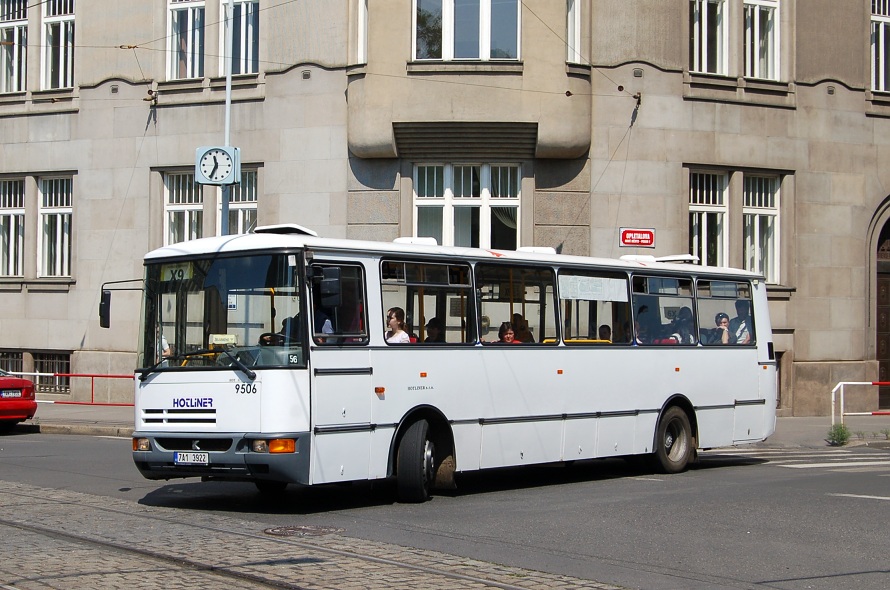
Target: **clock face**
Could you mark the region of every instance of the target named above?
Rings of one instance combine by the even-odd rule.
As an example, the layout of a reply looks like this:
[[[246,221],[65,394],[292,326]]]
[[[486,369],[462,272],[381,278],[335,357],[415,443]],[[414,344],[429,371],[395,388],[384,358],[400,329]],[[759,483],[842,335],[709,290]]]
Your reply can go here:
[[[202,155],[199,163],[201,174],[211,182],[219,182],[227,178],[233,173],[234,163],[230,155],[226,151],[219,149],[210,149]]]

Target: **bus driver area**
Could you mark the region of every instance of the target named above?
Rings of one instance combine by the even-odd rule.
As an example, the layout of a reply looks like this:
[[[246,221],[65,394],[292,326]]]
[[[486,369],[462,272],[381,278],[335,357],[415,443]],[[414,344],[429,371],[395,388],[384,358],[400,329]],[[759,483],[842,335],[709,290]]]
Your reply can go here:
[[[696,449],[760,441],[774,431],[776,399],[775,362],[763,278],[745,271],[678,264],[601,259],[522,251],[499,252],[418,244],[365,242],[322,238],[300,231],[258,229],[252,234],[195,240],[149,253],[145,259],[144,324],[140,343],[133,458],[141,473],[151,479],[190,477],[252,481],[263,491],[279,491],[289,484],[309,485],[393,477],[401,501],[426,501],[434,488],[454,486],[454,472],[605,457],[644,455],[662,472],[682,472],[695,457]],[[394,325],[406,332],[406,345],[386,341]],[[499,333],[509,323],[516,345],[494,346],[497,341],[513,343]],[[169,345],[168,357],[160,357],[161,337]],[[395,324],[386,316],[401,309]]]

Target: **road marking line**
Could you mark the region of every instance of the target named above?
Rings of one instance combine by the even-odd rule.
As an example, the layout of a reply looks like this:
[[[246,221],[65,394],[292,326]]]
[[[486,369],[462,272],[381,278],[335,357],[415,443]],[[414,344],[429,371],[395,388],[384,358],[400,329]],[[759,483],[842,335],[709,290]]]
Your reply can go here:
[[[852,467],[875,466],[886,466],[890,467],[890,461],[854,461],[847,463],[819,463],[799,464],[777,465],[781,467],[802,469],[811,468],[834,468],[847,466]]]
[[[870,499],[890,501],[890,497],[881,496],[865,495],[850,494],[838,493],[829,493],[828,496],[843,497],[855,498],[864,499]]]

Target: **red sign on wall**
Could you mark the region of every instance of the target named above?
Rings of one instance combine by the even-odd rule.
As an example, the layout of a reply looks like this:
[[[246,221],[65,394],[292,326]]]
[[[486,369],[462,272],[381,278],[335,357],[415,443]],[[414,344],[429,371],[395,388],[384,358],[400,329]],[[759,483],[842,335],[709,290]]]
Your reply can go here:
[[[620,247],[638,247],[655,248],[655,229],[633,228],[620,228]]]

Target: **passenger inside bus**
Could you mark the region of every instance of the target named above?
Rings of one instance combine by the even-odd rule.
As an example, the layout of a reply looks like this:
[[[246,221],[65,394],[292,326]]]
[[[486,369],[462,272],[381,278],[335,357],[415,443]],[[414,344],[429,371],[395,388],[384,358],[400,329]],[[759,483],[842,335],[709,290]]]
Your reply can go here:
[[[498,343],[517,344],[521,342],[515,338],[515,333],[514,328],[511,322],[503,322],[500,327],[498,333]]]
[[[514,313],[512,316],[512,325],[514,332],[515,340],[524,343],[534,343],[535,339],[528,325],[528,321],[524,319],[522,315],[518,313]]]
[[[427,335],[424,341],[426,343],[443,343],[446,341],[442,321],[437,317],[432,317],[427,323],[425,327],[426,333]]]
[[[734,335],[736,344],[747,344],[751,342],[750,325],[750,320],[749,301],[741,299],[736,301],[735,305],[737,316],[729,322],[729,332]]]
[[[385,337],[388,344],[393,344],[411,343],[410,336],[406,330],[405,317],[405,313],[403,309],[399,307],[392,307],[387,312],[387,324],[388,330]]]
[[[604,324],[599,327],[598,332],[598,336],[599,340],[610,342],[612,341],[612,331],[609,325]]]

